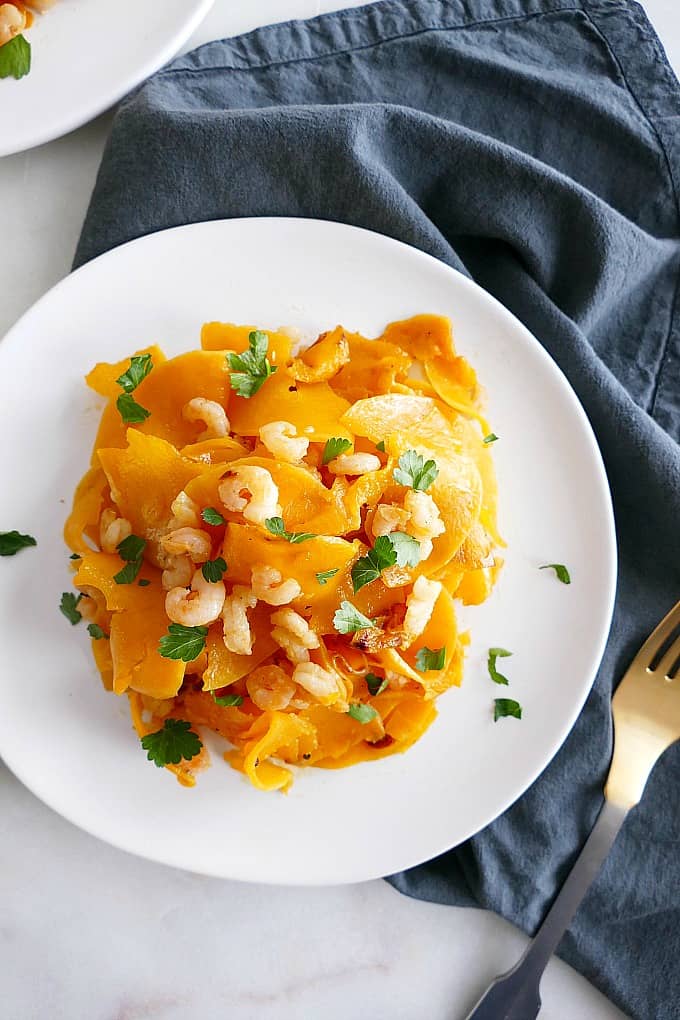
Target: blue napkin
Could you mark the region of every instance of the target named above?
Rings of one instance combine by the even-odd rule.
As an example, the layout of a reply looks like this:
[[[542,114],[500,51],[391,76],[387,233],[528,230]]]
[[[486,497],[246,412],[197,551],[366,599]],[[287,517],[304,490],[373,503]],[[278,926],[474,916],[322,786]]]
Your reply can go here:
[[[490,907],[531,933],[539,923],[596,817],[611,750],[610,694],[637,646],[680,595],[680,396],[680,313],[676,295],[679,267],[680,89],[641,7],[627,0],[389,0],[375,5],[257,31],[243,38],[207,44],[159,72],[120,104],[75,258],[77,265],[124,241],[168,226],[222,217],[273,215],[315,216],[358,224],[414,244],[469,275],[511,309],[543,343],[575,388],[596,431],[611,482],[619,537],[620,576],[613,630],[594,689],[570,737],[544,774],[508,812],[462,847],[390,881],[406,894],[434,901]],[[647,1020],[676,1020],[680,1015],[680,747],[666,753],[560,947],[560,953],[632,1016]]]

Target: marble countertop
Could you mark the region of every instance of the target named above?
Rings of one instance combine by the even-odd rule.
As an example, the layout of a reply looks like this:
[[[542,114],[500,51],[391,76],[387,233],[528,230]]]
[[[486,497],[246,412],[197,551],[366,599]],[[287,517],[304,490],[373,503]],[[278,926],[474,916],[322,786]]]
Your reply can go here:
[[[69,825],[34,798],[4,767],[0,766],[3,820],[0,865],[3,1020],[224,1020],[297,1020],[321,1013],[329,1020],[367,1015],[376,1020],[462,1020],[492,977],[515,963],[527,939],[508,923],[483,911],[444,907],[408,900],[383,882],[326,889],[295,889],[237,884],[179,872],[119,852]],[[67,273],[112,117],[107,113],[82,129],[40,148],[0,160],[2,212],[0,336],[36,299]],[[341,6],[332,0],[219,0],[186,48],[277,20],[309,16]],[[553,958],[542,983],[545,1020],[621,1020],[622,1014],[565,964]],[[646,0],[645,6],[677,72],[680,67],[680,6],[676,0]]]

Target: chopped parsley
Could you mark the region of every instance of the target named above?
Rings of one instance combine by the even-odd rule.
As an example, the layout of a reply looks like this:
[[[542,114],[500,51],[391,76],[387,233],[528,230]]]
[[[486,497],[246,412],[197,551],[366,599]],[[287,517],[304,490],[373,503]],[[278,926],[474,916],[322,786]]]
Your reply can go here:
[[[31,45],[22,35],[18,35],[0,47],[0,79],[10,77],[20,79],[29,73],[31,66]]]
[[[157,767],[163,767],[169,764],[178,764],[183,760],[190,760],[199,754],[203,745],[197,734],[191,730],[191,723],[180,719],[166,718],[161,730],[148,734],[141,738],[141,745],[147,752],[147,759],[154,762]]]
[[[124,567],[114,575],[114,581],[118,584],[132,584],[136,579],[143,564],[143,555],[147,542],[138,536],[131,534],[117,545],[117,550],[120,556],[126,563]]]
[[[420,542],[407,533],[396,531],[391,533],[388,537],[395,551],[397,564],[402,567],[415,567],[420,561],[421,552],[420,547]]]
[[[280,537],[294,545],[319,536],[312,533],[297,532],[291,533],[286,530],[283,519],[279,517],[265,519],[265,526],[270,533],[276,537]]]
[[[152,355],[148,354],[133,356],[130,360],[129,368],[115,381],[126,393],[132,393],[143,380],[153,369]]]
[[[485,445],[489,445],[497,441],[499,437],[494,433],[490,433],[482,439]]]
[[[258,391],[267,379],[277,371],[277,366],[272,366],[267,357],[269,339],[266,333],[259,331],[253,331],[248,335],[249,350],[240,354],[230,353],[226,356],[231,370],[230,383],[232,389],[241,397],[250,398]]]
[[[340,568],[333,568],[328,570],[316,572],[316,576],[317,580],[320,585],[326,585],[327,581],[337,574]]]
[[[324,465],[328,464],[331,460],[349,450],[352,446],[352,442],[345,438],[338,437],[328,438],[325,444],[321,463]]]
[[[571,580],[569,572],[566,566],[562,564],[553,563],[551,564],[547,564],[539,567],[540,570],[550,569],[554,570],[557,579],[564,584],[570,584]]]
[[[349,705],[348,714],[359,723],[364,724],[371,722],[378,714],[377,710],[371,706],[361,703],[354,703]]]
[[[187,627],[179,624],[171,623],[168,628],[168,634],[163,636],[159,641],[158,651],[161,656],[169,659],[190,662],[197,658],[204,649],[208,630],[206,626]]]
[[[82,558],[80,554],[74,552],[70,555],[69,559],[74,561],[78,560]]]
[[[117,399],[116,404],[118,410],[124,423],[129,424],[135,424],[143,422],[150,416],[150,412],[136,402],[130,393],[125,392],[119,395]]]
[[[435,480],[439,474],[439,470],[434,460],[426,460],[414,450],[410,449],[399,457],[398,467],[393,470],[393,478],[398,484],[409,486],[417,491],[425,491]]]
[[[22,549],[37,545],[36,539],[29,535],[22,534],[15,530],[7,532],[0,532],[0,556],[12,556]],[[5,47],[0,47],[0,53],[8,44],[5,43]]]
[[[201,568],[202,574],[205,580],[210,583],[215,583],[221,581],[225,572],[227,571],[227,563],[221,556],[213,560],[209,560],[204,563]]]
[[[80,602],[83,597],[82,593],[77,596],[72,592],[64,592],[62,594],[59,608],[62,613],[69,621],[73,625],[79,623],[82,618],[82,615],[77,608]]]
[[[494,700],[494,721],[496,722],[501,718],[510,716],[520,719],[522,718],[522,709],[519,703],[513,699],[502,698]]]
[[[108,636],[98,624],[94,623],[90,623],[87,627],[88,632],[92,638],[96,640],[103,639],[108,639]]]
[[[383,692],[388,687],[388,681],[386,678],[382,678],[371,672],[368,672],[365,676],[365,678],[369,692],[372,696],[376,696]]]
[[[419,671],[423,672],[435,670],[440,670],[445,666],[446,652],[446,646],[436,649],[431,649],[425,646],[418,650],[416,657],[416,667]]]
[[[151,581],[148,579],[139,579],[137,583],[139,587],[145,587],[150,585]]]
[[[340,607],[335,613],[333,619],[333,624],[336,630],[340,633],[352,633],[363,629],[376,627],[375,623],[363,614],[354,606],[348,601],[344,600],[340,603]]]
[[[363,587],[380,577],[381,571],[397,563],[397,553],[393,546],[389,536],[379,536],[376,540],[373,548],[364,556],[359,558],[350,570],[355,594]]]
[[[217,526],[225,524],[225,518],[213,507],[207,507],[201,511],[201,516],[204,522],[213,526]]]
[[[496,662],[498,657],[509,657],[513,654],[506,649],[495,647],[488,650],[488,671],[491,678],[496,684],[508,685],[508,679],[496,669]]]
[[[222,707],[237,707],[242,704],[244,700],[243,696],[236,694],[229,694],[220,696],[213,692],[212,697],[216,704]]]
[[[386,452],[385,444],[385,440],[381,440],[381,441],[375,444],[377,450],[381,452]]]

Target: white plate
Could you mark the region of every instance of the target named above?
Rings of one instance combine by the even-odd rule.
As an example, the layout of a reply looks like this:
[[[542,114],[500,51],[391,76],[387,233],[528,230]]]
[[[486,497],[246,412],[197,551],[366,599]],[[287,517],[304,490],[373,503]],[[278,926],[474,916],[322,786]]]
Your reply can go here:
[[[246,219],[195,224],[144,237],[100,257],[59,284],[25,315],[0,346],[0,399],[6,436],[0,447],[1,530],[18,529],[35,535],[40,545],[0,562],[0,750],[10,768],[40,798],[71,821],[117,846],[162,862],[213,875],[260,882],[325,884],[359,881],[405,869],[459,843],[495,818],[527,788],[558,750],[583,705],[602,653],[611,617],[615,583],[615,537],[607,480],[590,426],[570,386],[536,340],[499,304],[466,278],[415,249],[371,232],[329,222],[287,219]],[[470,358],[487,390],[501,496],[501,528],[508,541],[507,563],[496,591],[486,605],[460,612],[473,637],[463,686],[440,697],[438,719],[415,747],[403,754],[339,771],[302,770],[289,795],[259,793],[220,759],[218,742],[212,742],[213,765],[190,791],[147,761],[129,722],[127,702],[104,691],[93,665],[85,626],[71,627],[58,610],[59,594],[71,585],[61,533],[76,482],[86,468],[101,405],[81,380],[94,361],[119,359],[154,341],[173,355],[197,345],[201,322],[213,319],[299,327],[311,335],[337,323],[376,336],[388,321],[424,311],[451,315],[459,351]],[[514,653],[502,663],[512,686],[496,687],[486,674],[486,649],[499,644]],[[525,718],[492,721],[492,700],[505,694],[521,701]],[[563,561],[572,572],[572,586],[562,585],[539,564]]]
[[[24,79],[0,79],[0,156],[22,151],[66,134],[103,112],[174,56],[206,15],[214,0],[163,0],[153,3],[141,3],[137,0],[60,0],[44,16],[36,15],[34,24],[25,34],[32,47],[32,68]]]

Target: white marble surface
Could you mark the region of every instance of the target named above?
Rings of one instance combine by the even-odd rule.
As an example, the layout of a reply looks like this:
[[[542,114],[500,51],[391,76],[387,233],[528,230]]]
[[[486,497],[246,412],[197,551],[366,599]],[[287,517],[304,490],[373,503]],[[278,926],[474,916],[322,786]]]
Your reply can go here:
[[[329,1020],[367,1015],[376,1020],[461,1020],[490,979],[513,963],[527,942],[514,927],[483,911],[446,908],[407,900],[382,882],[342,888],[302,890],[234,884],[178,872],[124,854],[73,828],[32,797],[5,768],[0,768],[3,837],[0,841],[0,931],[3,1020],[224,1020],[297,1020],[322,1013]],[[108,114],[68,136],[32,151],[0,160],[0,336],[48,288],[68,271],[110,122]],[[277,20],[309,16],[341,5],[330,0],[219,0],[187,47]],[[552,960],[542,984],[545,1020],[619,1020],[623,1015],[563,963]],[[677,71],[680,66],[680,7],[677,0],[646,0],[646,8]]]

